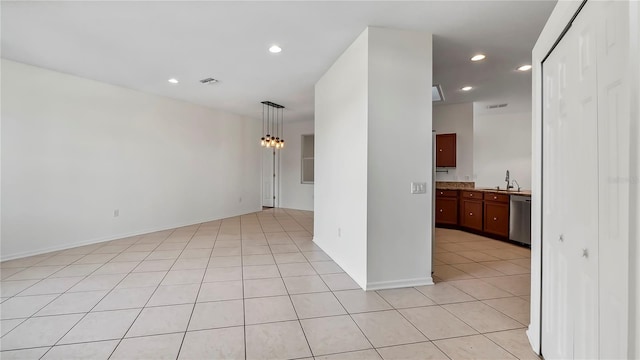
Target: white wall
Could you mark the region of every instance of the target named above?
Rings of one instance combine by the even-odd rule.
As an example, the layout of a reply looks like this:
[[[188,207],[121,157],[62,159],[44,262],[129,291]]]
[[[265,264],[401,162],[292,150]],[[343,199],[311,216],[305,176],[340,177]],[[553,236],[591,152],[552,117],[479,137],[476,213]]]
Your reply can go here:
[[[631,121],[630,142],[631,151],[630,158],[630,209],[629,270],[629,297],[629,348],[628,359],[640,359],[640,254],[639,250],[640,240],[640,146],[637,141],[640,137],[640,20],[640,4],[636,2],[629,2],[630,25],[631,61],[630,78],[636,80],[630,82],[631,90],[631,99],[637,99],[631,102],[631,119],[636,119]]]
[[[369,31],[365,30],[336,61],[315,85],[315,172],[314,195],[314,241],[362,287],[366,288],[367,276],[367,149],[368,93],[368,45]]]
[[[301,145],[301,139],[302,135],[314,134],[314,121],[296,121],[284,124],[284,138],[286,142],[286,147],[280,153],[280,157],[281,165],[280,170],[281,174],[280,191],[280,207],[293,209],[313,211],[314,203],[313,195],[314,189],[314,184],[301,184],[301,158],[302,154]]]
[[[426,194],[410,195],[410,182],[425,182],[431,185],[431,134],[432,124],[430,95],[431,91],[431,34],[380,28],[368,28],[340,57],[316,85],[315,140],[316,169],[314,241],[333,258],[364,289],[372,289],[431,284],[431,188]]]
[[[2,229],[2,260],[42,252],[252,212],[260,209],[260,164],[258,140],[261,131],[260,122],[187,103],[13,62],[2,59],[2,66]],[[114,217],[114,209],[119,209],[120,217]]]
[[[448,168],[448,173],[440,172],[436,173],[436,181],[474,181],[474,135],[473,130],[474,122],[473,103],[462,103],[460,104],[441,104],[433,106],[433,128],[437,134],[456,133],[457,150],[456,168]]]
[[[428,33],[371,27],[369,31],[369,78],[368,175],[368,212],[367,225],[368,243],[367,289],[409,286],[432,283],[431,274],[431,191],[417,195],[410,193],[411,182],[426,182],[431,188],[432,178],[432,103],[430,99],[432,79],[432,36]]]
[[[476,187],[492,187],[499,186],[503,189],[506,185],[505,178],[506,170],[510,170],[510,177],[518,182],[523,189],[531,189],[532,140],[531,117],[531,112],[511,112],[499,110],[489,110],[479,109],[478,105],[474,103],[473,148],[473,168],[475,173],[474,177]]]

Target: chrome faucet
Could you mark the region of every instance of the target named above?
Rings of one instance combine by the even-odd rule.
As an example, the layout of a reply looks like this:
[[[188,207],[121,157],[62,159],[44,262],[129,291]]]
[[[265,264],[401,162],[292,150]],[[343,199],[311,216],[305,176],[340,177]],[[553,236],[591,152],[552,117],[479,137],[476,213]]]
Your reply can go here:
[[[517,184],[517,192],[520,192],[521,191],[521,187],[518,182],[514,179],[513,181],[512,179],[512,185],[513,183]],[[512,188],[514,188],[513,184],[511,187]]]
[[[506,184],[506,189],[507,191],[512,188],[513,188],[513,186],[510,181],[510,174],[508,169],[506,172],[506,174],[505,181],[507,185]]]

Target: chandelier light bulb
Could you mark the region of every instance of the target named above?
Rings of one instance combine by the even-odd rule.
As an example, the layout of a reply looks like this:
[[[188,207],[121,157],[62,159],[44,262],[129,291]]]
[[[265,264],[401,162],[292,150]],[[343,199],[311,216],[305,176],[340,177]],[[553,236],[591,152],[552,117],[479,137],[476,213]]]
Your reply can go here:
[[[263,146],[264,148],[265,144],[265,137],[262,137],[261,140],[261,146]]]
[[[285,144],[284,145],[284,140],[281,140],[280,143],[280,147],[281,149],[284,148]]]

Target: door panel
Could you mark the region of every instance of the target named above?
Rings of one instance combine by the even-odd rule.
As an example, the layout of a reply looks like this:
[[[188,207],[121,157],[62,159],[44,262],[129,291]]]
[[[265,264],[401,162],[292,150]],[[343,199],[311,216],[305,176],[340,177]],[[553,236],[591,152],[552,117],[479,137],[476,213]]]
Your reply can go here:
[[[577,76],[569,78],[575,85],[572,97],[572,115],[568,123],[572,136],[568,148],[571,159],[567,165],[571,175],[569,179],[575,186],[568,186],[568,202],[571,206],[570,220],[566,225],[571,227],[567,232],[572,245],[571,256],[573,260],[574,272],[572,280],[575,284],[573,304],[574,317],[574,357],[582,359],[598,359],[598,341],[599,335],[598,304],[598,155],[597,139],[598,135],[597,85],[597,70],[599,66],[597,59],[597,10],[594,4],[590,4],[573,24],[577,36],[579,65]]]
[[[262,206],[267,207],[274,207],[274,180],[275,182],[274,173],[274,149],[262,149],[263,153],[262,154]]]
[[[600,358],[627,358],[628,300],[629,264],[627,250],[629,246],[629,188],[630,140],[629,87],[627,63],[629,58],[629,1],[608,1],[594,3],[598,8],[600,29],[597,53],[598,67],[598,102],[599,196],[600,207],[599,220],[599,260],[600,266],[599,270],[600,286],[599,292],[600,310],[599,316],[600,326]]]
[[[567,120],[570,110],[566,99],[571,93],[571,82],[567,80],[567,69],[576,69],[571,63],[577,63],[576,52],[571,52],[568,44],[573,40],[570,31],[543,64],[543,76],[545,95],[543,109],[543,226],[542,265],[543,269],[542,290],[542,355],[548,359],[564,359],[573,358],[573,316],[569,306],[571,290],[571,270],[570,245],[565,241],[564,226],[569,214],[565,197],[567,195],[566,180],[568,174],[566,166],[568,155],[563,145],[567,140]]]

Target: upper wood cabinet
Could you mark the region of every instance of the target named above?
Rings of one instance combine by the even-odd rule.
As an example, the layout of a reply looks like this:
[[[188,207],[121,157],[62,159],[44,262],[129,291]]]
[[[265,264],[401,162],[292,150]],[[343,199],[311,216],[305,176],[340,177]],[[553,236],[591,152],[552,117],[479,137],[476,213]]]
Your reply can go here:
[[[436,167],[456,167],[456,133],[450,134],[440,134],[436,135]]]

